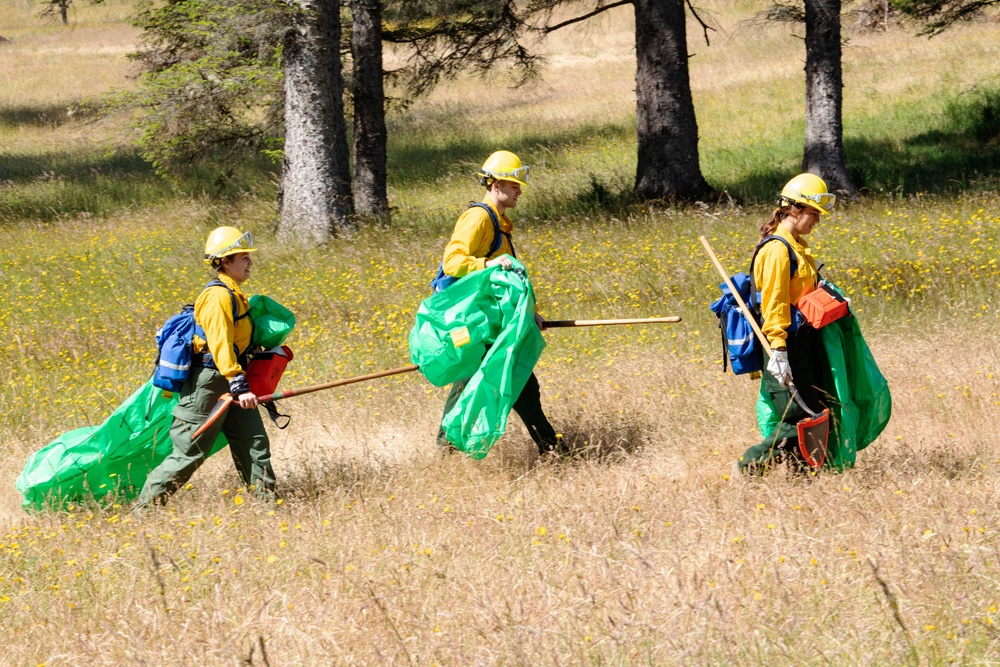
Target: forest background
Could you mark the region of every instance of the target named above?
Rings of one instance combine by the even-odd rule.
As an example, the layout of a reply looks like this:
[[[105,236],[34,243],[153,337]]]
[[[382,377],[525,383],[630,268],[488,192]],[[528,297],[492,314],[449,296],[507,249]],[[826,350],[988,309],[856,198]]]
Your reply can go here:
[[[307,249],[275,239],[277,168],[264,154],[245,154],[224,169],[200,164],[165,179],[137,154],[126,116],[98,119],[80,106],[111,88],[129,89],[137,32],[126,20],[134,5],[122,0],[72,7],[67,27],[37,19],[38,6],[6,0],[0,6],[0,333],[0,535],[0,664],[661,664],[980,664],[998,661],[1000,433],[1000,224],[997,174],[1000,24],[988,13],[930,40],[901,18],[869,29],[844,17],[844,135],[846,162],[861,196],[839,205],[810,239],[830,278],[844,287],[894,395],[893,420],[852,471],[803,479],[778,472],[761,480],[730,480],[728,464],[757,439],[753,411],[756,383],[722,373],[718,330],[706,306],[718,295],[717,279],[696,240],[705,233],[731,271],[743,267],[776,191],[801,165],[804,97],[802,32],[782,25],[746,25],[766,2],[703,0],[698,6],[717,29],[707,47],[695,22],[687,30],[702,172],[719,195],[684,207],[631,201],[635,164],[634,24],[627,6],[553,33],[537,44],[545,59],[540,78],[514,90],[505,70],[456,78],[389,116],[388,187],[392,219]],[[547,413],[574,449],[568,458],[538,462],[518,420],[484,462],[437,457],[432,443],[445,392],[411,375],[291,400],[292,426],[272,433],[275,467],[287,499],[278,507],[256,503],[239,487],[228,456],[213,457],[166,509],[138,520],[118,504],[27,516],[13,482],[29,454],[66,429],[100,422],[150,375],[155,328],[203,285],[202,245],[209,230],[224,223],[252,230],[260,247],[249,292],[269,294],[298,313],[294,360],[282,383],[294,387],[407,363],[406,336],[457,214],[482,193],[471,174],[498,148],[513,150],[532,166],[532,181],[514,214],[518,250],[531,272],[542,314],[554,319],[681,314],[682,325],[552,332],[537,369]]]

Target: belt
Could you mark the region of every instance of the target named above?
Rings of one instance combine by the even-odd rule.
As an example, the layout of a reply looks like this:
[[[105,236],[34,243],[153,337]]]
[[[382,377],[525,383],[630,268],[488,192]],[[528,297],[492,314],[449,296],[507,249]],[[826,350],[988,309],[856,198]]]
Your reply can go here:
[[[192,353],[191,366],[194,367],[201,367],[213,369],[216,369],[211,353],[205,352]]]
[[[212,369],[217,369],[212,356],[210,352],[204,352],[192,353],[191,367],[202,367]],[[237,362],[242,369],[246,369],[249,362],[249,358],[247,354],[237,355]]]

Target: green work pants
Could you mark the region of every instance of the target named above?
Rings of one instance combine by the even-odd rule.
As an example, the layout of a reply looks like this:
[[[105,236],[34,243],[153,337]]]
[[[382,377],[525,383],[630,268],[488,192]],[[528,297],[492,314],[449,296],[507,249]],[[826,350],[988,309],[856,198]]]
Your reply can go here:
[[[148,476],[139,498],[139,504],[165,503],[168,497],[187,482],[207,457],[220,431],[225,435],[236,468],[245,486],[254,488],[255,494],[274,494],[275,479],[270,460],[269,439],[258,409],[246,410],[232,404],[224,417],[216,422],[195,440],[191,437],[205,420],[222,395],[229,391],[228,382],[216,369],[193,368],[181,391],[178,403],[173,412],[174,418],[170,433],[174,451]]]
[[[739,460],[740,470],[750,473],[763,473],[770,465],[778,463],[786,457],[798,467],[806,465],[800,453],[798,445],[797,423],[808,416],[793,399],[788,388],[781,386],[773,375],[764,368],[762,380],[777,412],[782,418],[772,433],[768,434],[760,443],[749,448]],[[828,407],[826,394],[822,389],[824,376],[829,373],[829,365],[819,332],[807,325],[788,337],[787,348],[794,383],[805,403],[816,413]]]
[[[556,433],[543,412],[540,400],[540,388],[536,377],[533,372],[529,377],[523,389],[512,407],[524,423],[532,439],[541,453],[553,450],[557,444]],[[452,410],[469,379],[456,381],[451,387],[445,403],[442,419]],[[451,444],[446,438],[444,431],[440,429],[437,438],[437,445],[450,448]]]

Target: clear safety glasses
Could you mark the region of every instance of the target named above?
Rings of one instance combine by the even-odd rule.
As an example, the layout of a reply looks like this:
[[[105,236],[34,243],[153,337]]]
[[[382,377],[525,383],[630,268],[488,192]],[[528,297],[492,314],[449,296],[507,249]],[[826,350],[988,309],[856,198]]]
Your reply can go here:
[[[799,197],[813,202],[820,206],[824,210],[828,211],[833,208],[836,202],[836,195],[831,193],[804,194],[796,190],[794,190]]]
[[[507,172],[491,172],[489,175],[497,179],[502,179],[512,177],[524,182],[528,182],[530,171],[530,165],[525,165]]]
[[[251,232],[245,232],[233,243],[227,247],[220,250],[216,253],[216,256],[222,256],[231,251],[238,248],[248,250],[253,248],[253,238]]]

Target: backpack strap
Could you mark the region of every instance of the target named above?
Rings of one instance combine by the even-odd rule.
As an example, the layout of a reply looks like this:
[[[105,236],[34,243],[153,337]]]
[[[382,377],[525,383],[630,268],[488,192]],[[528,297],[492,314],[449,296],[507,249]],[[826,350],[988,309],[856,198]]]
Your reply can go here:
[[[234,321],[234,324],[240,320],[249,317],[249,309],[241,315],[237,315],[238,311],[238,302],[232,289],[218,278],[216,278],[207,283],[204,289],[208,289],[212,287],[222,287],[229,292],[231,299],[231,308]]]
[[[499,250],[502,244],[502,238],[506,236],[511,249],[511,255],[516,258],[516,254],[512,242],[511,235],[502,231],[499,220],[493,209],[487,204],[480,202],[469,202],[469,208],[477,207],[485,210],[488,214],[493,225],[493,237],[489,248],[486,255],[487,260],[492,255]],[[459,279],[444,273],[443,262],[441,262],[436,277],[430,282],[434,294],[442,291]]]
[[[771,235],[761,240],[755,248],[751,261],[749,270],[750,290],[750,300],[749,307],[758,317],[760,313],[760,305],[757,300],[757,292],[754,274],[754,266],[757,254],[764,245],[773,240],[779,240],[785,245],[788,251],[790,262],[790,274],[789,278],[794,277],[798,267],[798,260],[789,242],[781,236],[775,235]]]
[[[470,202],[469,208],[477,207],[485,210],[489,216],[494,228],[494,235],[489,249],[487,254],[487,258],[499,250],[502,244],[502,237],[506,237],[511,248],[511,255],[516,258],[516,254],[513,245],[511,235],[502,231],[498,217],[492,208],[488,205],[482,202]]]
[[[233,317],[234,326],[239,321],[250,316],[250,312],[249,307],[245,313],[238,315],[238,301],[233,290],[223,282],[216,278],[206,284],[203,291],[215,287],[221,287],[225,289],[229,292],[231,299],[231,310]],[[196,356],[195,362],[200,365],[210,368],[215,368],[211,353],[206,350]],[[245,369],[248,363],[248,356],[246,351],[242,356],[234,341],[233,348],[239,364]],[[195,320],[196,332],[200,337],[204,338],[204,330]],[[251,318],[251,342],[253,338],[253,321]]]

